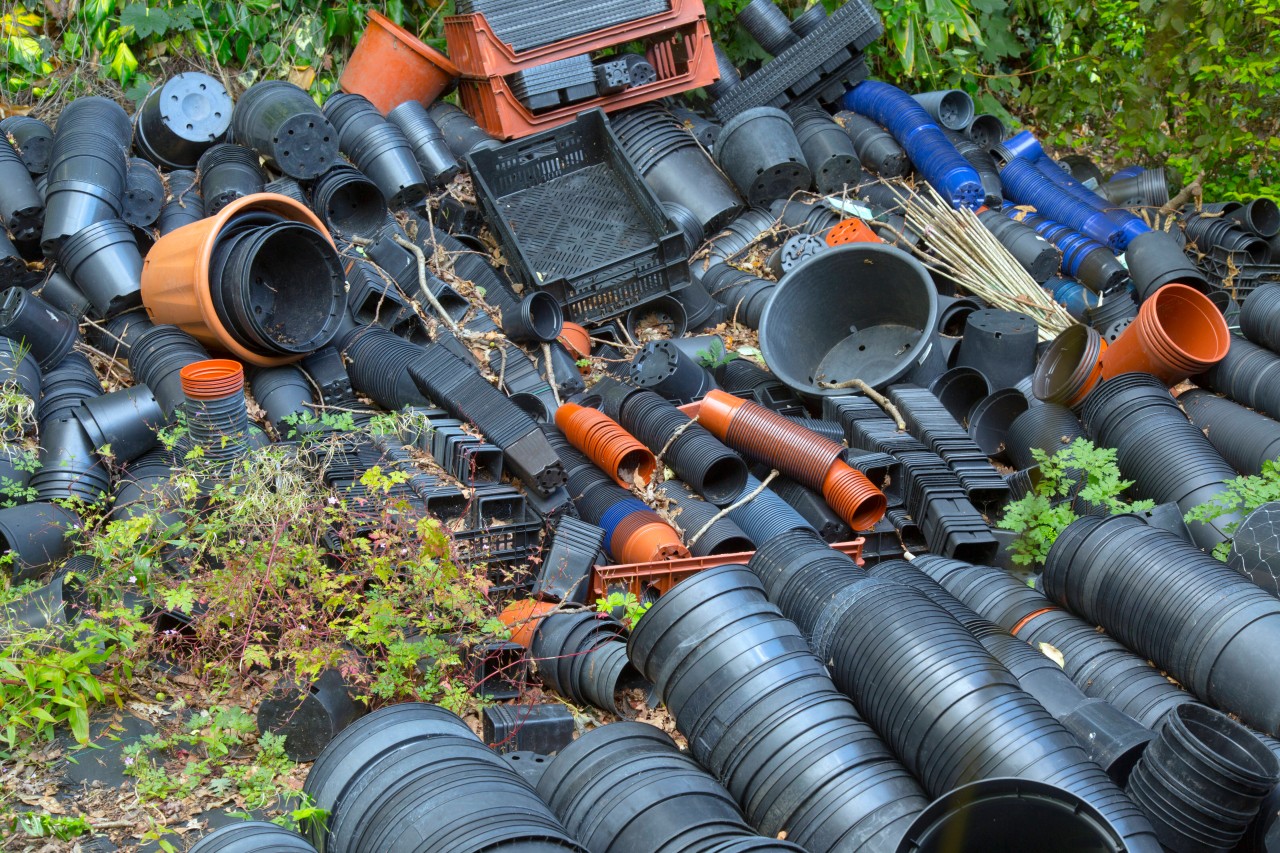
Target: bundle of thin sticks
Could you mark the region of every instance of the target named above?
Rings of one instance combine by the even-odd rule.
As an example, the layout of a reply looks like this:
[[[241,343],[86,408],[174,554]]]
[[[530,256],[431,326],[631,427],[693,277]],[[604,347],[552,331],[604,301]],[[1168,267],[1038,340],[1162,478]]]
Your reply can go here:
[[[951,278],[963,289],[995,307],[1025,313],[1038,323],[1040,340],[1051,340],[1075,322],[1063,307],[1054,302],[1050,294],[1040,286],[984,226],[971,210],[954,208],[929,185],[921,182],[911,194],[902,193],[907,227],[922,235],[922,245],[913,245],[912,249],[925,265]]]

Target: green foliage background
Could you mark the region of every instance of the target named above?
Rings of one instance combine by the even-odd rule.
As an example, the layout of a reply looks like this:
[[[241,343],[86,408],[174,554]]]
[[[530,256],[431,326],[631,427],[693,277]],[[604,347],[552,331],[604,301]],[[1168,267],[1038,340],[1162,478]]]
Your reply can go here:
[[[959,86],[974,94],[982,108],[1033,130],[1056,149],[1084,149],[1117,163],[1169,164],[1186,180],[1203,175],[1207,197],[1221,199],[1280,193],[1280,0],[872,0],[886,21],[886,35],[871,51],[876,76],[912,90]],[[358,37],[365,9],[373,5],[441,47],[440,23],[453,3],[410,0],[323,2],[319,0],[61,0],[56,16],[43,5],[15,6],[0,18],[0,47],[5,95],[19,104],[71,95],[106,79],[138,99],[154,81],[186,64],[213,66],[243,86],[262,76],[294,76],[322,98],[335,88],[343,59]],[[766,58],[754,41],[732,21],[747,0],[705,0],[713,28],[735,59],[749,65]],[[794,14],[810,0],[777,0]],[[843,0],[820,0],[833,8]]]

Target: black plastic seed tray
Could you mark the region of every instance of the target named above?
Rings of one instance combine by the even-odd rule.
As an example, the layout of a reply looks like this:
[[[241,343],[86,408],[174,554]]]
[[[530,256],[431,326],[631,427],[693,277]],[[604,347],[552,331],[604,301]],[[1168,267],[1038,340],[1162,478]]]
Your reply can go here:
[[[668,11],[672,8],[668,0],[544,0],[459,0],[456,5],[456,14],[482,14],[496,35],[518,52],[565,40],[583,34],[605,29]]]
[[[884,33],[883,23],[869,0],[848,0],[813,31],[727,91],[712,103],[712,109],[722,122],[748,109],[763,106],[784,107],[816,99],[829,103],[835,101],[851,87],[867,77],[867,68],[861,52]]]
[[[585,54],[555,61],[516,72],[507,78],[515,97],[527,108],[534,112],[597,97],[596,73],[589,56]]]
[[[541,519],[527,507],[523,495],[511,486],[488,484],[475,490],[469,503],[464,530],[450,530],[458,557],[468,562],[488,564],[491,568],[502,565],[526,564],[539,548],[543,525]]]
[[[510,273],[522,283],[550,292],[563,304],[567,318],[582,324],[617,315],[643,302],[684,288],[689,282],[683,235],[670,227],[663,208],[623,150],[601,109],[586,110],[573,122],[492,149],[475,151],[467,156],[477,196],[510,264]]]

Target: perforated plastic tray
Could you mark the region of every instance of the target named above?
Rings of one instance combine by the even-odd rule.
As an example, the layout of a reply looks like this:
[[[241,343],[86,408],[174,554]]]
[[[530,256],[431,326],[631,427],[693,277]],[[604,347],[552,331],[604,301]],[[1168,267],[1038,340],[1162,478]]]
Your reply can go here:
[[[477,151],[468,156],[476,194],[509,262],[509,274],[523,284],[548,291],[560,301],[573,321],[590,322],[619,314],[639,303],[688,286],[682,234],[669,228],[663,209],[623,150],[601,110],[584,111],[574,122],[489,150]]]

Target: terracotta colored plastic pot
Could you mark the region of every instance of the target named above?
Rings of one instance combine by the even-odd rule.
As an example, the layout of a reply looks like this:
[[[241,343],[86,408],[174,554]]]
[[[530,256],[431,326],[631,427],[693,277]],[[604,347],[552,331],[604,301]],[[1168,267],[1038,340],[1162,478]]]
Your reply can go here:
[[[833,463],[828,471],[822,487],[822,494],[828,505],[856,531],[871,529],[884,515],[887,505],[887,498],[864,474],[840,461]]]
[[[589,358],[591,354],[591,344],[589,332],[581,325],[567,321],[562,324],[561,332],[558,338],[559,342],[564,345],[575,358],[580,359]],[[588,367],[584,372],[590,372]]]
[[[339,82],[343,91],[365,95],[383,115],[404,101],[417,100],[427,106],[454,88],[460,71],[445,55],[424,44],[412,34],[376,11],[370,9],[366,28],[344,69]]]
[[[610,551],[620,564],[640,563],[686,558],[692,556],[672,527],[652,513],[636,512],[622,519],[617,525],[609,542]]]
[[[572,403],[565,403],[556,411],[555,420],[570,442],[607,473],[623,488],[631,488],[634,484],[633,477],[638,476],[646,485],[650,482],[656,469],[656,460],[653,452],[604,413]]]
[[[714,390],[704,398],[699,422],[728,445],[754,458],[767,462],[784,474],[813,489],[821,489],[833,462],[841,456],[843,446],[755,403],[733,397],[718,390]]]
[[[239,362],[227,359],[212,359],[193,363],[184,367],[179,371],[183,391],[186,396],[193,399],[220,399],[243,391],[244,383],[244,366]]]
[[[1033,394],[1042,401],[1061,404],[1070,408],[1080,405],[1103,376],[1102,360],[1107,350],[1107,342],[1095,329],[1081,325],[1073,325],[1062,332],[1052,343],[1037,365],[1033,381]]]
[[[511,632],[510,641],[527,648],[531,646],[535,634],[544,616],[557,606],[557,602],[524,599],[509,603],[499,615],[499,619]]]
[[[851,243],[865,242],[870,243],[882,243],[883,241],[862,219],[850,218],[837,223],[826,235],[826,241],[829,246],[836,246]]]
[[[332,246],[332,240],[322,223],[305,205],[283,195],[258,193],[235,200],[212,216],[182,227],[160,238],[147,254],[142,273],[142,300],[154,323],[175,325],[205,345],[225,350],[243,362],[262,367],[273,367],[299,360],[304,354],[267,356],[251,351],[236,340],[217,315],[210,288],[209,272],[214,247],[223,229],[234,215],[248,211],[271,213],[316,228]]]
[[[1225,319],[1207,296],[1184,284],[1173,283],[1162,287],[1143,303],[1135,320],[1106,350],[1101,363],[1102,378],[1107,379],[1129,372],[1144,372],[1156,376],[1170,386],[1192,375],[1203,372],[1226,356],[1230,346],[1231,336]]]

